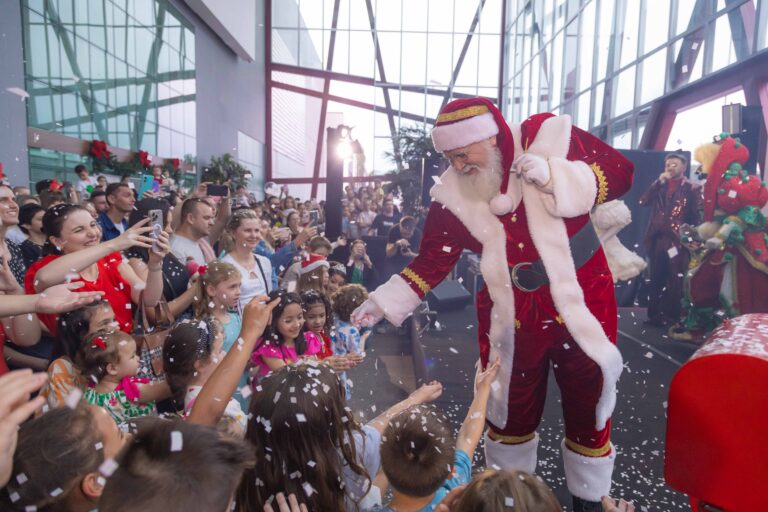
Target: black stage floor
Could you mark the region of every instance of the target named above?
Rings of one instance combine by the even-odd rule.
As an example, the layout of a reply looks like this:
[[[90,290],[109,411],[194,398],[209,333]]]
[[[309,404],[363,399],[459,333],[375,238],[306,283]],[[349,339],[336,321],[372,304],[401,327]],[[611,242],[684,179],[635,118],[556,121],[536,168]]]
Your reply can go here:
[[[619,332],[618,345],[625,360],[625,369],[619,384],[619,396],[612,420],[612,440],[618,452],[612,494],[633,501],[641,512],[661,512],[677,510],[690,510],[685,496],[669,488],[663,480],[663,458],[668,388],[674,374],[696,349],[695,345],[669,340],[662,329],[644,326],[645,312],[643,308],[622,308],[619,313]],[[461,311],[441,313],[438,318],[442,331],[430,330],[421,337],[431,378],[443,382],[444,393],[437,403],[457,425],[463,420],[472,398],[472,382],[477,354],[475,308],[470,306]],[[368,341],[365,361],[348,374],[353,383],[351,406],[367,418],[371,418],[405,397],[415,386],[409,343],[406,336],[391,328],[385,333],[374,333]],[[543,420],[538,431],[540,436],[538,474],[551,486],[566,510],[570,509],[571,499],[566,487],[559,446],[563,435],[560,395],[554,377],[550,377]],[[483,467],[482,446],[475,455],[475,469]]]

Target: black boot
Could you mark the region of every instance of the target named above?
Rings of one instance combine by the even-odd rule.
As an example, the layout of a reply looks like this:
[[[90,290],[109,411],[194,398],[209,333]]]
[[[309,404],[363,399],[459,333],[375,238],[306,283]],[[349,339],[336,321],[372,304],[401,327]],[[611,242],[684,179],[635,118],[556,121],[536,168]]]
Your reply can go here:
[[[603,510],[601,503],[597,502],[587,501],[577,497],[573,495],[573,512],[602,512]]]

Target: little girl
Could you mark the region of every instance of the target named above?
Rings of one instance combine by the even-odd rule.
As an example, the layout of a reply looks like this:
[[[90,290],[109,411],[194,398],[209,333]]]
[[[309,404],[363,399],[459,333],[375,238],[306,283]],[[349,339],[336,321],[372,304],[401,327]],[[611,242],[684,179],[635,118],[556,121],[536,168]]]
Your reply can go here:
[[[269,372],[294,363],[301,359],[307,359],[316,360],[315,356],[320,352],[322,343],[315,333],[305,330],[305,322],[300,295],[282,290],[275,290],[269,294],[270,301],[280,296],[281,300],[272,313],[272,320],[265,330],[263,337],[252,354],[252,362],[257,368],[257,380],[263,379]]]
[[[78,361],[83,375],[89,384],[82,398],[89,403],[106,409],[118,425],[122,425],[131,419],[156,413],[154,402],[170,397],[170,390],[166,382],[149,384],[149,380],[135,377],[140,367],[135,339],[123,331],[109,331],[101,330],[88,337],[80,348]]]
[[[213,261],[209,265],[199,267],[199,300],[194,303],[194,312],[196,320],[204,322],[210,327],[212,318],[222,327],[223,339],[222,349],[225,354],[234,346],[242,326],[241,316],[238,312],[241,294],[241,273],[231,264],[220,261]],[[248,410],[249,400],[238,392],[235,396],[243,410]],[[242,389],[248,386],[248,372],[242,375],[238,388]]]
[[[351,313],[364,302],[368,297],[367,291],[361,285],[351,284],[342,287],[331,297],[334,316],[334,328],[332,332],[332,344],[334,354],[338,356],[349,356],[356,355],[361,359],[364,349],[364,342],[370,331],[364,334],[350,322]],[[351,396],[351,384],[346,378],[346,374],[342,374],[341,379],[345,384],[348,400]]]
[[[167,380],[175,402],[182,405],[186,417],[192,409],[196,399],[209,377],[223,358],[223,332],[217,320],[211,319],[207,322],[194,321],[179,323],[172,329],[165,341],[163,349],[164,368]],[[247,418],[237,400],[230,397],[222,418],[232,419],[239,427],[239,437],[243,437],[247,423]]]
[[[330,302],[325,294],[312,290],[301,293],[302,304],[306,323],[306,330],[315,334],[322,343],[321,351],[316,355],[319,360],[330,365],[336,372],[342,372],[356,365],[363,359],[361,354],[353,353],[344,355],[334,355],[331,338],[328,333],[332,331],[332,310]]]
[[[53,408],[64,404],[67,396],[75,389],[83,390],[87,385],[75,363],[83,339],[92,333],[102,329],[117,328],[115,316],[110,303],[105,300],[101,300],[73,311],[62,314],[58,317],[58,327],[52,355],[52,361],[48,368],[48,381],[40,393],[46,400],[49,406]]]
[[[211,317],[217,320],[223,328],[223,351],[226,352],[233,346],[239,335],[241,327],[241,317],[236,311],[239,303],[241,284],[241,275],[233,265],[219,261],[214,261],[206,266],[198,266],[199,280],[199,294],[194,303],[194,313],[196,321],[205,320]]]

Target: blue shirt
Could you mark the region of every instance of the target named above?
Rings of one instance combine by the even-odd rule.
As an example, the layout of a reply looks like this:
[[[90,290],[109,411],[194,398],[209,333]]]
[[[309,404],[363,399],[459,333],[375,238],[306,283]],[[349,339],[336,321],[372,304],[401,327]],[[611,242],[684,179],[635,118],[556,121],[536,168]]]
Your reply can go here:
[[[269,249],[264,240],[260,240],[253,252],[257,255],[263,256],[269,259],[272,265],[272,274],[271,278],[273,291],[278,287],[278,272],[287,268],[293,263],[293,257],[299,252],[294,243],[290,243],[282,247],[276,251]]]
[[[101,212],[98,216],[97,220],[101,227],[102,231],[102,241],[105,242],[119,237],[122,233],[115,225],[112,220],[108,217],[106,212]],[[121,222],[124,232],[128,227],[128,221],[124,218]]]
[[[454,471],[450,478],[446,480],[436,492],[434,497],[428,505],[422,508],[419,512],[430,512],[434,510],[451,490],[462,485],[468,484],[471,479],[471,457],[462,450],[456,450],[455,454]],[[388,507],[372,509],[378,512],[394,512]]]

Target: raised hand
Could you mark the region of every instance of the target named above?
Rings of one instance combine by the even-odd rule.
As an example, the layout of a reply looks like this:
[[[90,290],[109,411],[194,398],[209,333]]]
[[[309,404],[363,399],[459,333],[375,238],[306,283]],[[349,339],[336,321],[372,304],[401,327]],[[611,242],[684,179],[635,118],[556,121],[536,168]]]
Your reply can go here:
[[[139,247],[150,248],[154,242],[154,239],[147,235],[154,229],[148,225],[150,219],[147,217],[131,227],[118,237],[109,242],[113,245],[116,252],[122,251],[135,246]]]
[[[443,387],[441,383],[437,381],[433,381],[428,384],[424,384],[410,395],[410,398],[414,400],[418,404],[422,404],[432,402],[441,396],[443,389]]]
[[[77,309],[83,306],[94,302],[102,298],[103,292],[98,291],[94,292],[74,292],[86,284],[79,280],[78,282],[66,283],[53,286],[48,288],[39,294],[38,298],[35,304],[35,312],[39,313],[54,314],[59,314]]]
[[[384,311],[372,300],[368,299],[363,304],[353,311],[350,318],[354,326],[361,327],[372,327],[384,318]]]
[[[10,372],[0,377],[0,486],[5,486],[10,478],[13,466],[13,457],[17,443],[19,426],[34,412],[40,408],[45,402],[45,398],[40,396],[30,400],[30,394],[40,389],[47,380],[47,374],[43,373],[33,374],[31,370],[24,369]]]

